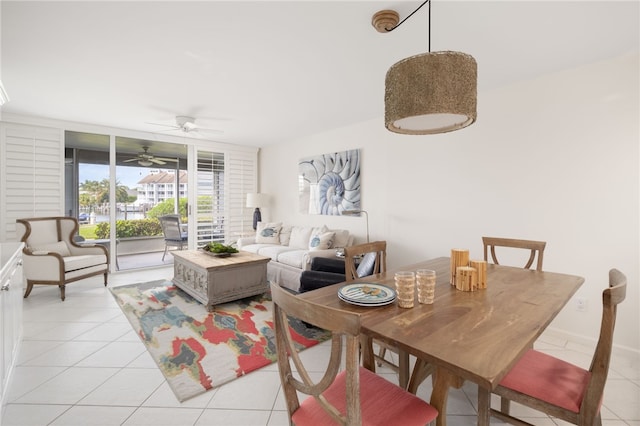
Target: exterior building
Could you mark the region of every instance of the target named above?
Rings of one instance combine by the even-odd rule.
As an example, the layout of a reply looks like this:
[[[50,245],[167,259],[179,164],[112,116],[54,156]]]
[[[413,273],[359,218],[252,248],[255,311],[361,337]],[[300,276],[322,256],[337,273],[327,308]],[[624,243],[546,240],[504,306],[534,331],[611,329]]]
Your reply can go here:
[[[177,198],[182,198],[187,196],[187,172],[183,170],[179,170],[178,182],[176,182],[176,175],[174,171],[158,170],[152,170],[149,174],[139,181],[137,189],[138,197],[136,204],[141,205],[153,206],[162,202],[168,199],[175,199],[177,194]],[[178,191],[176,191],[176,183],[178,187]]]

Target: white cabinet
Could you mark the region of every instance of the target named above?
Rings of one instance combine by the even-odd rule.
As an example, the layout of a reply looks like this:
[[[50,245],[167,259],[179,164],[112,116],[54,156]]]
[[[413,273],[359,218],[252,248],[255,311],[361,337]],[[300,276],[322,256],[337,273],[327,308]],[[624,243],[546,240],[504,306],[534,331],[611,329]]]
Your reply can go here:
[[[0,277],[0,396],[2,403],[0,407],[0,419],[6,400],[6,394],[22,337],[22,318],[24,278],[22,262],[22,250],[24,243],[0,243],[0,264],[1,268]]]

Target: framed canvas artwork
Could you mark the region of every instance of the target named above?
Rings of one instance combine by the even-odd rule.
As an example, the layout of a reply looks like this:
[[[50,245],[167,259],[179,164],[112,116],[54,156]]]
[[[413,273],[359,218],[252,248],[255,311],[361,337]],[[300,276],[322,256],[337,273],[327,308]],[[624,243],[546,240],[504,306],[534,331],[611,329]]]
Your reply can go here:
[[[298,167],[299,197],[299,205],[301,213],[325,215],[341,215],[344,210],[360,210],[360,150],[356,149],[304,158],[300,159]]]

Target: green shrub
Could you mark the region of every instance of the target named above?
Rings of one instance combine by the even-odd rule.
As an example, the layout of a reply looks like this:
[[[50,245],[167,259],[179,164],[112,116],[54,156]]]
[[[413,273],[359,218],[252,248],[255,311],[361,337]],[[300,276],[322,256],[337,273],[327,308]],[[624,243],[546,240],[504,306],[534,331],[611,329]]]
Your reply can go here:
[[[121,220],[116,220],[116,238],[123,238],[149,236],[161,236],[163,235],[160,223],[156,218],[151,219]],[[96,225],[95,234],[97,238],[104,239],[110,237],[110,227],[109,222],[101,222]]]

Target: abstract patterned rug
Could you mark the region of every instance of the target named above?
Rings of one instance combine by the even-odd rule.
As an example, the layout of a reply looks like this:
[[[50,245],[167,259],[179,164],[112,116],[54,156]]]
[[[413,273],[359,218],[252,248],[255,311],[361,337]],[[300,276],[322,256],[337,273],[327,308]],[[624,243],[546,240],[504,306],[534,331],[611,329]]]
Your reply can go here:
[[[163,373],[179,401],[183,401],[276,361],[275,338],[273,328],[273,306],[269,293],[215,306],[215,312],[208,312],[205,306],[166,280],[114,287],[110,291]],[[307,325],[295,319],[290,319],[292,334],[302,350],[329,339],[329,333]]]

